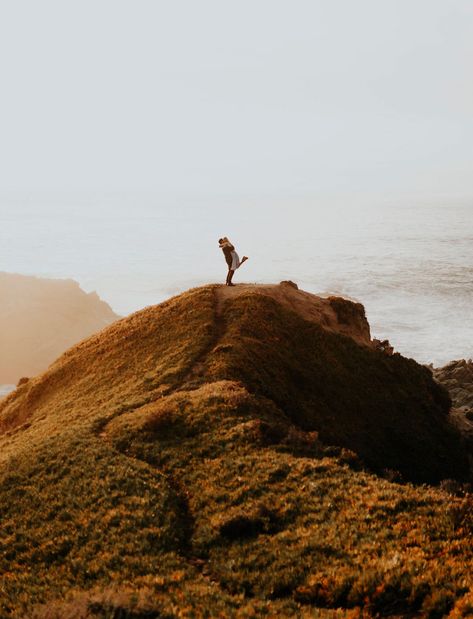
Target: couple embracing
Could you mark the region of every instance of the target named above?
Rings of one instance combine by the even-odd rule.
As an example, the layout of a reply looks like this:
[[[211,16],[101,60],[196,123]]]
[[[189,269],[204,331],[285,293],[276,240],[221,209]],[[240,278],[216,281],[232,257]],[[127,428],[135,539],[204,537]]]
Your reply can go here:
[[[228,266],[228,272],[226,280],[226,286],[234,286],[232,280],[235,270],[239,268],[249,257],[245,256],[240,260],[235,248],[231,243],[227,237],[222,237],[224,238],[219,239],[219,246],[222,250],[224,254],[225,259]]]

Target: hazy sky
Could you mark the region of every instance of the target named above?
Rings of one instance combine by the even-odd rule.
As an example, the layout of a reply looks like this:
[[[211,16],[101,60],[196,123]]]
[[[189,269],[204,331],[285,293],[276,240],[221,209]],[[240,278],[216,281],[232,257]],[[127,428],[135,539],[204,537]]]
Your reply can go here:
[[[473,1],[467,0],[59,0],[0,0],[0,195],[37,197],[47,195],[124,194],[224,196],[347,195],[398,195],[451,198],[473,197]]]

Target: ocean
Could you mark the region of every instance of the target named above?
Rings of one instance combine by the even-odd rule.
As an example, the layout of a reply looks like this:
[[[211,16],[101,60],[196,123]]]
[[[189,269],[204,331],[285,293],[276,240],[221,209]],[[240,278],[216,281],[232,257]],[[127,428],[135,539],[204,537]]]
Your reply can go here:
[[[9,393],[14,390],[15,386],[13,385],[0,385],[0,399],[5,396]]]
[[[241,255],[247,254],[250,259],[235,276],[234,281],[265,283],[291,279],[308,292],[341,295],[364,303],[373,336],[389,340],[397,351],[422,363],[444,364],[450,360],[473,357],[473,205],[384,204],[380,206],[341,205],[329,206],[308,201],[250,202],[235,199],[207,202],[177,200],[166,204],[133,202],[92,206],[66,205],[44,206],[0,203],[0,270],[46,277],[76,279],[86,291],[94,290],[122,316],[195,286],[225,280],[226,266],[217,242],[219,237],[228,235]]]

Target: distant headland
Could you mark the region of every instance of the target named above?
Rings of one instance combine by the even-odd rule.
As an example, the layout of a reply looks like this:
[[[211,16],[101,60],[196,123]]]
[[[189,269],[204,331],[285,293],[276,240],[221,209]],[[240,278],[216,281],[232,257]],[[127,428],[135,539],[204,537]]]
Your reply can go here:
[[[48,365],[69,347],[95,332],[107,326],[118,318],[108,304],[101,300],[95,292],[88,294],[82,290],[77,282],[69,279],[50,279],[0,272],[0,384],[16,384],[22,376],[33,376],[47,369]]]

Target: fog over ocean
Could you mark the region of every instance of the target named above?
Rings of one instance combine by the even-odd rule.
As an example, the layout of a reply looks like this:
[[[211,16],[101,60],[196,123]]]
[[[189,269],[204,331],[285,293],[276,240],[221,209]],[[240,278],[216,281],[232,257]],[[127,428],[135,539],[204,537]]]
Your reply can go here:
[[[473,357],[473,204],[401,204],[363,207],[350,204],[327,207],[319,202],[295,200],[251,202],[226,199],[211,202],[186,200],[163,204],[151,201],[97,206],[45,206],[0,204],[0,270],[46,277],[76,279],[86,291],[94,290],[120,314],[124,315],[195,286],[224,280],[226,267],[216,240],[225,234],[234,242],[240,255],[246,254],[251,258],[235,276],[235,282],[275,283],[285,279],[294,280],[302,289],[319,294],[337,294],[358,300],[364,304],[374,337],[389,338],[396,350],[423,363],[443,364],[453,359]]]

